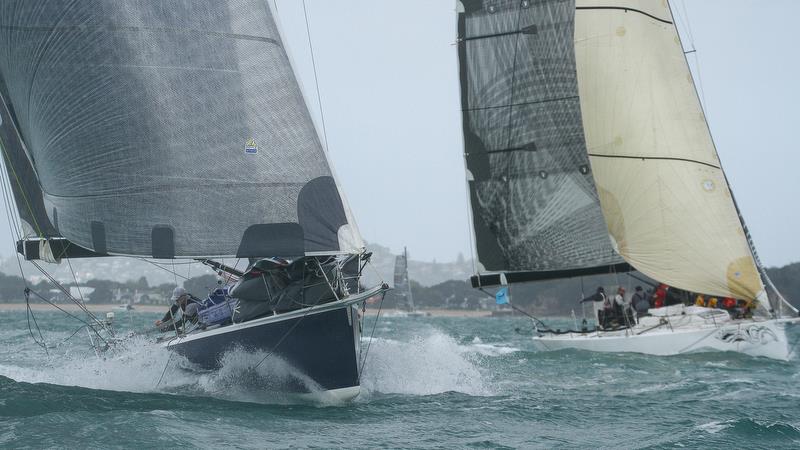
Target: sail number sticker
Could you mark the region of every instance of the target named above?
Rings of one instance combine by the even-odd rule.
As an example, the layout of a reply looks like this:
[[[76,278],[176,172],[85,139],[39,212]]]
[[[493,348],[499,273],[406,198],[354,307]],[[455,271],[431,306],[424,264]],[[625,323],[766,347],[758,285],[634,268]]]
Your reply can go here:
[[[249,138],[246,142],[245,147],[245,153],[248,154],[257,154],[258,152],[258,147],[255,140],[253,138]]]

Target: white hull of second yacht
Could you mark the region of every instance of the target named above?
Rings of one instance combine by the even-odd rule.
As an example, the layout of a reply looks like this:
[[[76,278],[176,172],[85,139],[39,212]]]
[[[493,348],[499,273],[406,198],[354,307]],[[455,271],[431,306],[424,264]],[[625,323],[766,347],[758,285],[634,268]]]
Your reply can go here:
[[[612,331],[594,331],[586,333],[545,334],[533,338],[534,346],[540,351],[550,351],[568,349],[577,349],[600,352],[631,352],[663,356],[712,351],[730,351],[780,360],[789,360],[792,351],[788,342],[785,329],[788,324],[797,323],[797,319],[772,319],[764,320],[750,319],[730,320],[713,313],[702,316],[703,311],[698,314],[683,314],[675,316],[664,315],[642,318],[639,324],[631,328]],[[689,307],[696,313],[707,308]]]

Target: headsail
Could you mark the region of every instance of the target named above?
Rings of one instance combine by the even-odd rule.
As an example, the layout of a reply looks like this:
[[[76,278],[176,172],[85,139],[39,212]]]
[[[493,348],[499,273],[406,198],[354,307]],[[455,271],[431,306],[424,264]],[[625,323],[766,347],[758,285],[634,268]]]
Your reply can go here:
[[[575,45],[580,103],[588,151],[605,218],[617,251],[636,269],[653,278],[690,291],[739,298],[754,299],[763,291],[763,285],[711,138],[668,4],[663,0],[578,0],[575,30]]]
[[[516,272],[508,277],[510,282],[607,272],[624,261],[613,252],[594,186],[583,133],[574,59],[573,24],[575,5],[571,0],[462,0],[458,18],[458,36],[465,156],[479,267],[480,271]],[[495,275],[484,278],[484,284],[497,282],[499,278]]]
[[[249,257],[358,252],[364,245],[333,177],[270,10],[263,1],[245,0],[151,2],[140,0],[62,2],[43,0],[11,0],[0,3],[0,77],[5,82],[4,103],[15,112],[15,122],[37,175],[46,212],[55,229],[70,241],[95,252],[160,257],[238,256]]]

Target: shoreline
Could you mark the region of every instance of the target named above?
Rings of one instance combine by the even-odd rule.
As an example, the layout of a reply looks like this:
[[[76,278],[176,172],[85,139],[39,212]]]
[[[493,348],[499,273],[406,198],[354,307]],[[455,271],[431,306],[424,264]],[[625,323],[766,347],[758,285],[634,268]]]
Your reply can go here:
[[[429,314],[429,317],[491,317],[491,311],[483,310],[463,310],[431,308],[433,309],[422,309],[418,312]],[[103,313],[107,312],[122,313],[127,311],[120,308],[120,304],[98,304],[86,303],[86,306],[89,311],[95,313]],[[164,313],[169,307],[169,305],[134,305],[134,313]],[[0,313],[9,312],[22,312],[26,311],[26,303],[0,303]],[[407,313],[401,310],[385,308],[381,310],[381,318],[401,318],[405,317]],[[53,311],[59,311],[55,307],[49,304],[41,303],[31,303],[30,306],[32,310],[36,312]],[[55,304],[67,312],[79,312],[80,308],[76,305],[72,303]],[[368,307],[365,315],[374,316],[378,313],[378,308]]]

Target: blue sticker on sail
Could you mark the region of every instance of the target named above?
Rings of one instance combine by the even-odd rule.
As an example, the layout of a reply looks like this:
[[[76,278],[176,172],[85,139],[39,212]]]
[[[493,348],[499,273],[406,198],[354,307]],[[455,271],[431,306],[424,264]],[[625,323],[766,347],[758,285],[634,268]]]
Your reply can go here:
[[[258,147],[254,139],[250,138],[251,139],[248,139],[245,145],[245,153],[248,154],[257,154],[258,152]]]

